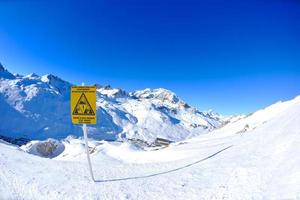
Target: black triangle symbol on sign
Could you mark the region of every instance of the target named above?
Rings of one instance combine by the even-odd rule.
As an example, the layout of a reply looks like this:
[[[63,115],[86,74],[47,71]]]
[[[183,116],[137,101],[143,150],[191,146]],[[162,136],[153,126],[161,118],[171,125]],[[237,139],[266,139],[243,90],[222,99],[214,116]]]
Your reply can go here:
[[[84,93],[82,93],[74,109],[72,114],[75,115],[95,115],[95,114],[86,97]]]

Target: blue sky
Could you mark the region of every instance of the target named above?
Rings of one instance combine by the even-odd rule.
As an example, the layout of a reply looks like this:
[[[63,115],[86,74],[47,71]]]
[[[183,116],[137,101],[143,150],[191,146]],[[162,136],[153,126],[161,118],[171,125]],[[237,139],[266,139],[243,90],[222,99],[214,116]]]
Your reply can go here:
[[[280,100],[287,100],[300,94],[300,2],[296,0],[273,0],[231,1],[211,0],[201,1],[177,0],[125,1],[78,1],[6,0],[0,2],[0,62],[11,71],[26,74],[33,72],[44,74],[51,73],[76,84],[83,82],[90,84],[96,83],[107,84],[131,91],[137,89],[163,87],[176,92],[182,99],[202,110],[212,109],[223,114],[249,113]]]

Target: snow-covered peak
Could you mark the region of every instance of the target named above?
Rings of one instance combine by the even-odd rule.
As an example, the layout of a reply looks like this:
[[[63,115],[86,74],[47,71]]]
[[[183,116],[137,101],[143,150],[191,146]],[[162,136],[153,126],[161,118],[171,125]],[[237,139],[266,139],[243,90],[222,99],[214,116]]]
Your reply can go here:
[[[0,64],[0,79],[13,79],[16,77],[14,75],[9,72],[9,71],[5,69],[1,63]]]
[[[94,85],[97,87],[97,91],[101,94],[110,98],[125,98],[129,96],[127,92],[119,88],[113,88],[109,85],[104,86],[97,84]]]
[[[40,76],[34,73],[31,73],[23,77],[26,78],[31,79],[35,79],[40,78]]]
[[[2,64],[0,62],[0,72],[5,70]]]
[[[42,82],[47,83],[51,86],[57,89],[59,93],[63,93],[68,92],[71,86],[71,84],[69,82],[65,81],[60,78],[56,76],[51,74],[48,74],[43,76],[42,75],[41,80]]]
[[[217,119],[221,121],[222,121],[223,125],[237,121],[246,117],[247,116],[243,114],[237,115],[223,115],[219,113],[215,112],[211,109],[207,111],[204,111],[203,113],[204,115],[210,117]]]
[[[14,78],[22,78],[23,76],[17,73],[12,74],[16,77]]]
[[[45,82],[49,83],[52,82],[65,82],[63,83],[67,82],[58,77],[54,75],[50,74],[45,74],[47,75],[43,75],[41,78],[42,81]]]
[[[181,101],[180,100],[175,93],[169,90],[162,88],[152,89],[148,88],[146,89],[132,92],[131,95],[131,96],[142,99],[149,99],[153,100],[154,99],[159,100],[162,102],[173,104],[176,104]]]

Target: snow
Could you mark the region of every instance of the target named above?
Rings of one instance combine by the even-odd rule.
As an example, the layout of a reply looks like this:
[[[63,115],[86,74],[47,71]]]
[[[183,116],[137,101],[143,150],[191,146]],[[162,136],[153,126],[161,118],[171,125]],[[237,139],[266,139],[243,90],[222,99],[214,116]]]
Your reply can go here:
[[[176,143],[172,143],[169,147],[155,151],[145,150],[128,142],[108,142],[89,139],[90,151],[96,182],[92,182],[89,176],[83,142],[80,138],[69,137],[61,141],[65,148],[59,155],[51,159],[29,154],[15,146],[0,142],[0,199],[155,199],[300,199],[300,98],[298,97],[290,101],[277,103],[238,120],[230,123],[221,128],[214,130],[209,134],[204,134]],[[244,128],[248,123],[248,128]]]
[[[129,93],[124,90],[96,84],[97,88],[97,110],[98,122],[96,126],[89,126],[89,146],[96,182],[92,182],[89,176],[81,127],[70,124],[69,98],[71,84],[52,74],[41,76],[33,73],[26,76],[10,74],[0,63],[0,135],[12,138],[24,138],[35,139],[20,147],[16,146],[0,140],[0,199],[125,199],[300,199],[300,96],[286,102],[279,102],[246,116],[233,116],[225,117],[212,112],[202,112],[187,104],[171,91],[162,88],[141,90]],[[158,137],[176,141],[165,148],[144,147],[128,139],[140,139],[149,143],[153,142]]]
[[[97,125],[89,127],[90,137],[99,140],[125,140],[130,138],[141,139],[150,142],[159,137],[175,141],[179,141],[188,138],[206,133],[222,125],[222,119],[209,114],[205,114],[190,106],[184,102],[172,92],[162,88],[150,90],[150,89],[129,93],[123,90],[106,86],[101,86],[97,84],[97,111],[98,121]],[[70,90],[71,84],[52,74],[41,76],[33,73],[25,76],[15,76],[0,66],[0,108],[2,112],[0,116],[1,123],[0,128],[0,135],[4,136],[17,138],[21,137],[33,140],[44,140],[48,138],[63,139],[70,135],[81,136],[81,127],[70,123]]]

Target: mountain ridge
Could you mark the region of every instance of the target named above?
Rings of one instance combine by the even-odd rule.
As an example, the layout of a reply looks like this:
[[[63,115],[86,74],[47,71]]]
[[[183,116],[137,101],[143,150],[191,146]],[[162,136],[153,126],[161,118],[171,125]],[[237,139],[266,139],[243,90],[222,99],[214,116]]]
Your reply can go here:
[[[147,88],[147,89],[130,92],[117,88],[95,84],[97,88],[97,109],[98,123],[94,126],[89,126],[89,130],[90,136],[96,139],[113,140],[136,139],[148,141],[152,141],[157,137],[162,137],[174,141],[178,141],[201,134],[206,133],[220,126],[224,123],[219,115],[202,112],[191,106],[182,100],[173,92],[164,88],[153,89]],[[0,76],[0,107],[4,114],[0,117],[3,122],[0,128],[0,135],[12,137],[19,137],[33,139],[39,139],[54,138],[59,139],[67,137],[69,135],[82,136],[81,126],[71,124],[69,103],[70,95],[70,89],[73,84],[58,77],[52,74],[48,74],[41,76],[34,73],[25,76],[21,75],[13,75],[1,65]]]

